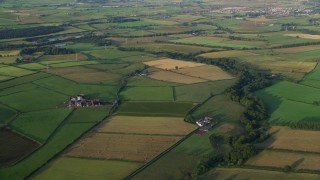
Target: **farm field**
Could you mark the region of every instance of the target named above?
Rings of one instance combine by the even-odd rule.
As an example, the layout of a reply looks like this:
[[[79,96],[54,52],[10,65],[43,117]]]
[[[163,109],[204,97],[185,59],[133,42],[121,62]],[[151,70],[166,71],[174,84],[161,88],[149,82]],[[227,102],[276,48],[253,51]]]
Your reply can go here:
[[[302,130],[292,129],[288,127],[274,126],[270,129],[270,131],[271,137],[269,138],[265,141],[261,143],[256,144],[257,147],[263,149],[273,149],[278,150],[278,149],[295,151],[299,151],[315,153],[319,153],[320,151],[320,145],[316,142],[318,142],[317,139],[320,133],[319,131]]]
[[[17,114],[18,113],[14,110],[10,108],[3,105],[0,105],[0,111],[1,117],[0,126],[3,125],[7,124],[8,122],[14,118]]]
[[[167,70],[171,70],[176,69],[177,66],[180,69],[185,68],[189,68],[201,66],[204,66],[205,64],[198,63],[186,61],[177,60],[173,59],[162,59],[160,60],[151,61],[143,63],[146,64],[146,65],[162,69]]]
[[[176,83],[187,84],[191,84],[204,82],[208,81],[206,79],[202,79],[197,77],[194,77],[187,75],[188,76],[181,74],[169,71],[155,71],[157,72],[152,72],[151,75],[147,76],[153,79],[170,82]]]
[[[204,79],[213,81],[231,79],[235,77],[233,77],[224,71],[220,68],[216,66],[208,65],[203,65],[205,66],[201,66],[192,68],[186,68],[174,70],[176,72],[186,75],[194,77],[198,77]]]
[[[124,100],[133,101],[173,101],[173,89],[170,87],[127,87],[121,94],[121,95]]]
[[[254,169],[236,168],[217,168],[210,171],[206,174],[200,177],[201,180],[208,180],[214,178],[218,180],[220,180],[232,178],[236,177],[239,179],[246,179],[250,178],[254,179],[258,178],[262,180],[277,179],[287,179],[298,180],[302,179],[311,180],[315,180],[319,178],[318,174],[297,173],[288,173],[276,171],[271,171]]]
[[[150,160],[154,157],[159,154],[166,149],[177,142],[181,138],[178,136],[154,136],[144,135],[122,134],[96,133],[91,135],[80,141],[80,142],[70,149],[70,151],[66,153],[66,156],[77,157],[83,157],[103,159],[124,160],[138,162],[146,162]],[[118,140],[121,139],[121,141]]]
[[[149,78],[150,77],[133,76],[135,77],[131,77],[128,81],[127,87],[128,85],[128,87],[135,86],[135,87],[137,86],[141,87],[139,86],[147,87],[152,86],[150,87],[157,86],[157,87],[164,86],[175,86],[180,85],[182,84],[170,82],[158,80]]]
[[[55,161],[50,165],[33,177],[33,179],[48,179],[48,180],[57,178],[62,179],[71,179],[73,178],[86,180],[89,177],[95,179],[123,179],[126,175],[130,173],[136,169],[141,165],[140,163],[119,161],[107,160],[100,160],[80,158],[62,157]]]
[[[161,116],[168,117],[183,117],[192,109],[194,105],[193,103],[163,102],[124,102],[121,106],[117,112],[117,114],[122,115],[143,116],[158,116],[163,117]]]
[[[319,96],[319,89],[314,88],[290,82],[285,81],[281,81],[276,83],[272,86],[265,89],[257,92],[257,95],[265,102],[269,109],[270,118],[269,120],[272,124],[281,125],[287,125],[294,122],[305,121],[316,121],[320,115],[318,106],[313,105],[313,102],[316,101],[315,97]]]
[[[260,153],[254,157],[247,161],[245,165],[250,166],[272,167],[275,168],[283,168],[286,166],[290,166],[295,170],[308,170],[319,171],[320,169],[318,165],[318,163],[320,160],[320,155],[316,154],[307,154],[291,152],[287,152],[275,151],[265,150]]]
[[[172,135],[185,135],[192,131],[196,129],[197,126],[184,122],[184,118],[166,117],[150,117],[128,116],[114,116],[111,120],[107,121],[104,125],[97,130],[97,132],[106,133],[122,133],[139,134]]]
[[[244,57],[248,56],[250,57],[254,56],[258,56],[257,54],[245,51],[235,50],[230,50],[232,51],[227,51],[213,52],[209,53],[201,54],[201,56],[211,58],[217,58],[234,57]]]
[[[0,132],[0,142],[2,149],[1,147],[0,154],[0,166],[6,166],[10,165],[24,157],[36,149],[39,145],[39,144],[18,134],[15,133],[8,130],[6,130]]]

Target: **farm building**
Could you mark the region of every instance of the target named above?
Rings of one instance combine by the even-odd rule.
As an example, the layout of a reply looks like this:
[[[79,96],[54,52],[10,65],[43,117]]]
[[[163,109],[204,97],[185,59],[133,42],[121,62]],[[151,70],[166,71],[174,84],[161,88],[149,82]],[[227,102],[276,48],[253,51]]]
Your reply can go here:
[[[200,127],[202,127],[208,125],[212,122],[213,118],[209,117],[205,117],[201,119],[197,121],[196,120],[196,124]]]
[[[98,99],[88,99],[85,95],[81,94],[81,95],[70,97],[69,101],[68,102],[68,107],[85,107],[102,106],[112,106],[117,102],[106,101],[102,101]]]

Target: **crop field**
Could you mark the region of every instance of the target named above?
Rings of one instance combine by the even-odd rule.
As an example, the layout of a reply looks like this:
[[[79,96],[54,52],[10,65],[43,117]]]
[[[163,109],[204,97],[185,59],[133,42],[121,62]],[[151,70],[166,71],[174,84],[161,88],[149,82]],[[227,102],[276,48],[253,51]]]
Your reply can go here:
[[[172,87],[127,87],[121,94],[121,98],[122,96],[125,100],[136,101],[173,101],[173,91]]]
[[[256,156],[250,159],[246,162],[246,165],[251,166],[259,166],[268,167],[283,168],[288,165],[297,170],[313,170],[318,171],[320,170],[319,163],[320,159],[320,155],[316,154],[307,154],[291,152],[274,151],[264,150],[264,151],[260,153]]]
[[[80,61],[72,61],[62,62],[49,64],[51,65],[49,67],[55,68],[64,67],[78,66],[85,65],[94,64],[98,64],[98,62],[97,61],[87,60],[84,60]],[[42,62],[39,64],[47,65],[46,62]]]
[[[121,134],[115,134],[95,133],[82,140],[67,152],[66,156],[79,157],[84,157],[104,159],[127,160],[129,161],[144,162],[148,161],[178,141],[181,137],[173,136],[157,136],[143,135]]]
[[[201,54],[201,56],[211,58],[217,58],[234,57],[243,57],[250,56],[248,57],[254,56],[258,56],[258,54],[253,53],[245,51],[233,50],[229,51],[226,51],[216,52]]]
[[[37,148],[40,145],[22,136],[7,130],[3,130],[1,131],[0,132],[0,143],[1,147],[0,152],[0,166],[7,166],[19,160]]]
[[[312,39],[319,40],[320,39],[320,35],[316,35],[306,34],[297,33],[299,34],[285,34],[286,36],[297,37],[301,38]]]
[[[10,127],[16,131],[17,131],[31,138],[40,142],[43,142],[47,140],[47,139],[50,135],[68,115],[71,111],[71,110],[66,108],[64,109],[55,109],[49,110],[37,111],[26,113],[21,115],[11,123]]]
[[[317,100],[315,97],[319,97],[320,93],[319,89],[314,88],[306,86],[285,81],[282,81],[277,83],[272,86],[265,89],[257,92],[257,95],[264,101],[268,108],[270,115],[269,121],[273,124],[280,125],[285,125],[289,124],[293,122],[306,121],[316,121],[320,116],[320,112],[318,106],[313,105],[313,102]]]
[[[147,76],[153,79],[170,82],[185,84],[191,84],[205,82],[208,80],[198,78],[196,77],[188,76],[181,74],[169,71],[155,71],[157,72],[153,72],[151,75]]]
[[[18,56],[20,52],[21,51],[15,50],[11,51],[0,51],[0,57],[17,56]]]
[[[297,47],[285,48],[275,49],[276,52],[287,53],[294,53],[305,52],[309,51],[318,50],[320,49],[320,46],[318,45],[314,45],[310,46],[303,46]]]
[[[151,134],[164,135],[175,135],[179,136],[181,135],[185,135],[197,128],[195,125],[184,122],[184,118],[166,117],[150,117],[128,116],[115,116],[109,121],[108,121],[101,127],[97,130],[98,132],[109,133],[119,133],[142,134],[148,134],[153,135]]]
[[[231,79],[235,77],[233,77],[224,71],[220,68],[216,66],[210,65],[204,65],[206,66],[202,66],[191,68],[186,68],[174,70],[176,72],[190,76],[196,77],[213,81]]]
[[[179,69],[186,68],[196,67],[200,66],[204,66],[206,64],[197,63],[193,62],[185,61],[170,59],[160,59],[162,60],[158,60],[146,62],[143,63],[149,66],[156,67],[161,69],[170,70],[176,69],[178,67]]]
[[[75,179],[84,180],[89,177],[95,179],[121,179],[125,178],[125,176],[141,166],[141,163],[131,162],[120,161],[106,160],[100,160],[80,158],[63,157],[58,159],[51,164],[38,174],[32,179],[38,180],[45,179],[49,180],[53,180],[57,178],[60,179]]]
[[[225,80],[210,82],[201,83],[186,85],[174,86],[175,92],[175,97],[176,101],[181,101],[198,102],[202,102],[204,101],[212,95],[215,95],[223,93],[225,89],[231,86],[235,83],[236,79],[231,79],[233,80]]]
[[[319,131],[297,130],[286,127],[277,126],[273,126],[270,130],[271,137],[265,141],[256,145],[258,148],[267,149],[279,149],[297,151],[312,152],[319,153],[320,151],[320,144],[318,140],[316,139],[319,137],[320,133]]]
[[[253,48],[259,46],[264,46],[264,43],[262,42],[248,41],[239,41],[225,40],[221,38],[215,37],[192,37],[188,38],[175,40],[171,40],[170,42],[177,43],[195,45],[199,45],[211,47],[220,47],[237,49],[248,48]]]
[[[278,179],[282,179],[299,180],[303,179],[308,180],[314,180],[319,179],[320,175],[316,174],[298,173],[291,172],[291,173],[282,172],[276,171],[271,171],[254,169],[236,168],[215,168],[208,173],[200,177],[201,180],[206,180],[215,179],[220,180],[231,179],[235,177],[238,179],[259,179],[263,180]]]
[[[176,117],[184,117],[187,113],[189,111],[193,108],[194,104],[192,103],[187,103],[167,102],[124,102],[120,107],[118,111],[116,112],[120,115],[124,115],[141,116],[145,116]]]

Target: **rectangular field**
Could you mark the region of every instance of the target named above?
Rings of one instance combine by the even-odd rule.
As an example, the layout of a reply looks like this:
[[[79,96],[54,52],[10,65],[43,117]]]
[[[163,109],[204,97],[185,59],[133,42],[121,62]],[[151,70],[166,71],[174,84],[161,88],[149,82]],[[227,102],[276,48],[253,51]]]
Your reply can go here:
[[[173,91],[172,87],[127,87],[123,92],[122,90],[121,97],[122,97],[126,100],[135,101],[173,101]]]
[[[255,145],[259,148],[266,149],[266,148],[271,149],[278,149],[289,150],[300,151],[311,152],[320,153],[320,142],[318,139],[320,135],[320,131],[297,130],[287,127],[277,126],[273,126],[270,131],[271,137],[262,143]]]
[[[320,175],[316,174],[298,173],[288,173],[276,171],[259,170],[255,169],[235,168],[215,168],[199,178],[202,180],[209,180],[213,179],[220,180],[234,179],[235,176],[238,179],[246,180],[253,179],[265,180],[276,179],[281,179],[300,180],[302,179],[307,180],[316,180],[320,178]]]
[[[74,157],[84,157],[104,159],[125,160],[130,161],[143,162],[147,162],[160,153],[177,142],[181,137],[175,136],[157,136],[143,135],[121,134],[113,134],[99,133],[95,133],[80,141],[79,143],[72,147],[66,155]]]
[[[242,51],[238,50],[230,50],[232,51],[227,51],[213,52],[209,53],[201,54],[201,56],[211,58],[217,58],[234,57],[244,57],[248,56],[250,57],[254,56],[258,56],[258,54],[253,53],[241,50]]]
[[[169,117],[184,117],[187,113],[189,111],[194,107],[194,103],[187,103],[167,102],[124,102],[126,103],[122,103],[117,113],[121,115],[145,116],[159,116],[164,117],[162,116]]]
[[[97,130],[98,132],[117,133],[143,134],[166,135],[175,135],[180,136],[185,135],[197,128],[198,127],[194,125],[189,123],[184,122],[184,118],[166,117],[150,117],[128,116],[114,116],[111,120],[106,122]]]
[[[0,152],[0,166],[7,166],[12,164],[25,156],[30,153],[38,147],[40,145],[35,142],[22,136],[12,132],[8,130],[4,130],[0,131],[0,147],[1,145]]]
[[[121,161],[105,160],[97,160],[93,159],[77,158],[63,157],[56,160],[45,168],[45,169],[38,174],[33,177],[33,179],[38,180],[47,179],[45,180],[66,179],[72,179],[85,180],[89,177],[93,179],[123,179],[133,171],[142,165],[139,163]]]
[[[169,71],[158,71],[154,72],[150,75],[149,76],[150,78],[163,81],[179,83],[186,84],[191,84],[203,82],[205,82],[208,80],[198,78],[196,77],[187,76],[182,74],[177,73]]]
[[[213,81],[231,79],[235,77],[233,77],[227,73],[225,72],[220,68],[216,66],[208,65],[204,65],[206,66],[202,66],[196,67],[173,70],[179,73],[194,77],[196,77],[204,79]]]
[[[174,69],[179,68],[179,69],[184,68],[196,67],[206,65],[204,64],[189,61],[185,61],[170,59],[160,59],[162,60],[158,60],[145,62],[143,63],[146,64],[146,65],[156,67],[161,69],[170,70]]]
[[[286,166],[291,166],[293,169],[298,170],[312,170],[319,171],[320,169],[319,163],[320,161],[320,155],[316,154],[298,153],[292,152],[288,152],[264,150],[264,151],[260,153],[246,162],[246,165],[251,166],[273,167],[276,168],[283,168]]]

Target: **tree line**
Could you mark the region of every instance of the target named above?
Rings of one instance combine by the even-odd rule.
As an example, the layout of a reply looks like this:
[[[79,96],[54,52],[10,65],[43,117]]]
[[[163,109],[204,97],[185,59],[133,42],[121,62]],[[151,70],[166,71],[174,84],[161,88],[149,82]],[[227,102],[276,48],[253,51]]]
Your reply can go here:
[[[59,32],[64,30],[64,28],[60,26],[41,26],[39,27],[33,27],[18,29],[6,29],[0,30],[0,39],[21,38],[19,37],[29,37],[48,34]]]
[[[37,52],[44,52],[44,55],[55,55],[68,54],[72,54],[76,52],[72,49],[63,48],[53,47],[34,47],[32,48],[23,48],[20,52],[20,54],[30,55]]]

